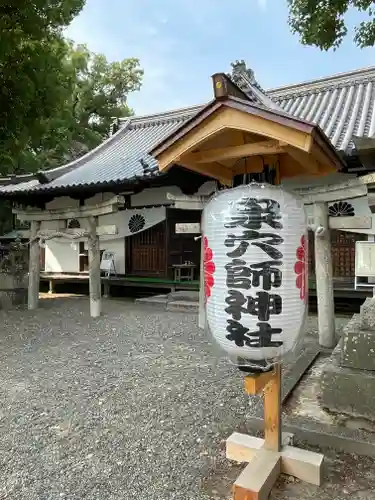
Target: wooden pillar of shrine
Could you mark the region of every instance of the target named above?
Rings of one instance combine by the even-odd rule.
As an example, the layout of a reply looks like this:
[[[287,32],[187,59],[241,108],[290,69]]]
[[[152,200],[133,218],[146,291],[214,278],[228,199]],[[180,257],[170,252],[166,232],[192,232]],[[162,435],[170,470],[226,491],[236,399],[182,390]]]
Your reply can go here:
[[[100,259],[100,250],[99,237],[97,233],[98,221],[98,217],[89,217],[88,220],[89,225],[88,246],[89,268],[89,284],[90,306],[90,313],[91,317],[99,317],[101,313],[101,282]]]
[[[319,344],[324,347],[329,348],[333,348],[335,344],[335,329],[334,306],[332,260],[331,240],[328,213],[328,204],[325,202],[315,202],[314,207],[315,233],[315,250],[316,282],[317,303],[318,307]]]
[[[40,250],[39,241],[37,237],[40,228],[41,222],[32,219],[30,230],[30,237],[29,260],[29,271],[28,294],[28,310],[34,310],[38,308],[39,295],[40,277]]]

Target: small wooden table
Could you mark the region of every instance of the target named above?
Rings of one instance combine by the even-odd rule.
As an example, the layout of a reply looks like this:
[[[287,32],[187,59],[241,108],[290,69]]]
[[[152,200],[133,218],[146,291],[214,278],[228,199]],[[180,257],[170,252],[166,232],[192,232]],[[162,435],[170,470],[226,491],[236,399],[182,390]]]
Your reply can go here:
[[[171,266],[174,268],[174,281],[182,281],[184,280],[189,281],[193,281],[194,279],[194,270],[197,266],[194,264],[176,264]]]

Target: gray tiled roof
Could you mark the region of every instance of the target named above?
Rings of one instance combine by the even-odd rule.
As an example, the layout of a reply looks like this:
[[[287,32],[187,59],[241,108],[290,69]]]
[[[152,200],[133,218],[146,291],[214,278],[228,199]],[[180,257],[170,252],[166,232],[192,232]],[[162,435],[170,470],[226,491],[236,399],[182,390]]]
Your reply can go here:
[[[194,108],[185,109],[173,114],[132,119],[106,142],[105,146],[89,159],[76,168],[52,181],[48,185],[48,189],[54,189],[63,187],[118,182],[139,178],[145,178],[158,172],[157,161],[147,155],[148,151],[160,141],[171,133],[195,113],[198,109]]]
[[[337,150],[350,153],[354,146],[352,139],[353,135],[363,137],[372,136],[375,132],[375,67],[371,67],[309,82],[270,90],[267,93],[284,111],[298,118],[311,122],[320,126]]]
[[[41,184],[32,174],[15,180],[9,178],[5,184],[0,178],[0,195],[47,191],[57,191],[77,187],[112,184],[148,178],[159,174],[156,161],[147,154],[154,147],[200,110],[204,106],[194,106],[174,111],[140,117],[133,117],[119,120],[120,130],[96,148],[77,160],[58,168],[44,172],[48,182]],[[350,153],[353,148],[352,136],[367,137],[375,134],[375,67],[372,67],[300,84],[270,90],[266,93],[244,77],[243,84],[252,100],[263,106],[318,125],[322,128],[336,149]]]
[[[148,178],[158,174],[158,166],[156,160],[147,155],[148,151],[201,109],[200,105],[165,113],[131,118],[127,120],[117,132],[94,150],[74,162],[54,170],[46,171],[46,176],[53,176],[49,183],[41,184],[35,179],[28,180],[17,184],[0,185],[0,194],[23,192],[28,192],[58,190],[70,187],[110,184]]]
[[[39,186],[39,182],[35,179],[32,180],[15,184],[8,184],[1,186],[0,184],[0,193],[5,193],[3,194],[14,192],[30,191]]]

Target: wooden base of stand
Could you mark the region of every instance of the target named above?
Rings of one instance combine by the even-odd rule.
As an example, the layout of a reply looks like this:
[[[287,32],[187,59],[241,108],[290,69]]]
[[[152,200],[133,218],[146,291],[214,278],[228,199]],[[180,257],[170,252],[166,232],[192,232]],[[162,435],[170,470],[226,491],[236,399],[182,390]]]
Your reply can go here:
[[[232,434],[226,441],[226,458],[240,462],[249,462],[233,485],[234,500],[266,500],[280,473],[287,474],[315,485],[321,485],[322,466],[324,455],[308,451],[290,446],[292,438],[290,434],[281,434],[281,365],[276,365],[274,372],[245,376],[245,389],[248,394],[253,395],[264,392],[264,407],[265,439],[259,438],[237,433]]]

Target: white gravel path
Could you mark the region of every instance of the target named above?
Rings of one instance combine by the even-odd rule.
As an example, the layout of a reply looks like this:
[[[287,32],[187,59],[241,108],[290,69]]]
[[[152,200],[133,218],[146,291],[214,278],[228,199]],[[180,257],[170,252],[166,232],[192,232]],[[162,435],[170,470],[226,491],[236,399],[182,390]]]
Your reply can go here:
[[[200,483],[217,458],[220,442],[243,420],[248,403],[242,391],[241,374],[216,355],[211,342],[197,327],[197,316],[189,314],[159,312],[127,302],[105,302],[104,317],[92,321],[88,315],[88,301],[84,298],[42,300],[42,308],[36,312],[16,311],[0,314],[0,497],[21,500],[89,499],[94,500],[117,499],[208,499]]]
[[[244,425],[250,404],[243,391],[242,374],[219,355],[216,346],[197,328],[197,315],[161,312],[126,301],[108,301],[104,303],[104,316],[96,320],[89,319],[87,298],[44,299],[37,312],[22,311],[0,312],[0,500],[134,500],[201,500],[230,498],[230,488],[218,492],[212,484],[212,475],[225,480],[232,467],[224,457],[224,441],[229,434]]]

